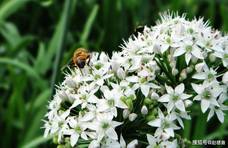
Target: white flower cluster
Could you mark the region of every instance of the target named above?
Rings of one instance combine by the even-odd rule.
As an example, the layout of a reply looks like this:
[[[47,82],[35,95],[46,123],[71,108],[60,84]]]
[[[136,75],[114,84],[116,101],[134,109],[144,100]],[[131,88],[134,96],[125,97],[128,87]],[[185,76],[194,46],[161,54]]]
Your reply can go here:
[[[221,123],[224,121],[224,110],[228,109],[225,104],[228,99],[228,36],[224,36],[218,31],[212,29],[201,19],[195,19],[191,21],[186,20],[184,16],[176,16],[170,14],[161,16],[161,19],[156,26],[150,28],[145,27],[143,32],[131,37],[122,46],[123,51],[113,53],[111,58],[104,53],[93,53],[90,63],[90,66],[86,66],[82,69],[74,68],[67,73],[64,81],[58,88],[53,100],[49,104],[49,111],[46,115],[45,126],[45,136],[52,135],[57,138],[56,142],[60,145],[68,144],[73,147],[77,145],[87,145],[91,148],[101,147],[122,148],[133,148],[137,145],[145,147],[154,147],[158,146],[170,148],[174,148],[178,146],[175,130],[179,130],[184,128],[183,119],[191,120],[191,112],[196,111],[191,106],[200,104],[203,113],[209,110],[208,117],[208,121],[215,113]]]

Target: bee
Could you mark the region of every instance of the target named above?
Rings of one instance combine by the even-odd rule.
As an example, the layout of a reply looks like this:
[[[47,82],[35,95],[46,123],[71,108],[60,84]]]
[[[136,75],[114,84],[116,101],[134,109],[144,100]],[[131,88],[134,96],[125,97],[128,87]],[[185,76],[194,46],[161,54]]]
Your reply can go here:
[[[84,66],[87,64],[88,66],[91,58],[91,54],[88,52],[89,51],[83,48],[79,48],[77,49],[76,49],[73,55],[71,63],[72,66],[75,66],[81,69],[85,67]]]

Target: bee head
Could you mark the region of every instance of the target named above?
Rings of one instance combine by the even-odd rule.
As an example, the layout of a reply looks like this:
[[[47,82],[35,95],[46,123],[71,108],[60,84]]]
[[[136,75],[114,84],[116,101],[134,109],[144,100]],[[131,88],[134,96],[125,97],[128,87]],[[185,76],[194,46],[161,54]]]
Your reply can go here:
[[[85,64],[86,64],[85,60],[78,60],[77,63],[76,63],[79,68],[84,68]]]

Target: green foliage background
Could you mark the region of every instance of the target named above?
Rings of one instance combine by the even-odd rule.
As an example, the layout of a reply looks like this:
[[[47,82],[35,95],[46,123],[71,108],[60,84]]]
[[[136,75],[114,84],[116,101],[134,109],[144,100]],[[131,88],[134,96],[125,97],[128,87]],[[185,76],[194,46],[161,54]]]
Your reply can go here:
[[[55,84],[59,84],[64,77],[60,70],[69,60],[72,54],[77,47],[85,47],[92,51],[105,51],[110,53],[115,50],[120,50],[119,45],[133,33],[135,28],[140,25],[154,25],[159,16],[159,12],[162,12],[166,10],[179,11],[179,14],[186,13],[189,19],[196,17],[203,16],[206,20],[209,19],[211,25],[215,28],[228,33],[228,0],[57,0],[1,0],[0,3],[0,140],[0,147],[4,148],[17,147],[49,147],[53,146],[51,140],[43,138],[42,120],[47,109],[48,100],[52,99],[52,95],[54,92]],[[195,139],[227,139],[228,131],[228,120],[225,116],[225,123],[220,125],[217,119],[213,118],[206,127],[206,116],[200,113],[200,117],[194,118],[189,122],[185,122],[185,129],[182,135],[190,140]]]

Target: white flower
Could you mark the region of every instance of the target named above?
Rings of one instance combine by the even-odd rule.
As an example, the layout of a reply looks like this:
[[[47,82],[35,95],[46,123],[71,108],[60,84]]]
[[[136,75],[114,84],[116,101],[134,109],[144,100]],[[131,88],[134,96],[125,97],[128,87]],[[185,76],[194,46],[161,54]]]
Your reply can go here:
[[[66,136],[67,135],[70,135],[70,142],[72,147],[76,144],[79,138],[80,137],[84,139],[84,140],[88,140],[88,138],[86,134],[85,130],[87,127],[86,123],[84,123],[79,120],[75,119],[72,117],[73,118],[68,118],[68,122],[70,126],[73,129],[69,129],[65,131]]]
[[[105,80],[111,77],[112,76],[114,75],[112,74],[107,74],[108,71],[110,67],[110,65],[106,63],[108,65],[106,65],[102,67],[97,69],[98,68],[95,68],[92,70],[92,74],[89,75],[84,78],[84,81],[91,81],[93,84],[98,86],[98,87],[103,85]]]
[[[152,126],[153,127],[157,127],[156,131],[155,132],[155,136],[159,136],[160,135],[164,132],[170,137],[174,137],[174,130],[176,130],[180,128],[176,125],[175,125],[174,121],[176,120],[176,117],[171,114],[169,114],[166,116],[164,116],[164,115],[160,109],[158,111],[159,117],[156,119],[149,122],[148,121],[148,125]]]
[[[220,122],[224,122],[225,111],[228,107],[225,104],[228,98],[228,74],[227,70],[228,64],[228,39],[227,35],[223,36],[219,31],[215,31],[204,22],[203,19],[186,20],[184,16],[177,16],[169,13],[162,16],[161,21],[156,26],[144,28],[143,32],[133,35],[121,45],[122,51],[113,53],[111,57],[104,53],[91,53],[90,63],[83,68],[72,68],[65,72],[64,81],[57,88],[54,98],[50,102],[48,108],[48,112],[45,116],[44,127],[45,129],[44,136],[53,136],[58,137],[58,143],[66,141],[70,138],[70,143],[72,147],[79,146],[78,139],[89,141],[89,148],[134,148],[142,145],[142,141],[146,142],[145,136],[140,135],[145,132],[150,147],[162,147],[173,148],[177,147],[176,130],[184,128],[183,119],[191,120],[190,113],[196,104],[192,99],[200,101],[201,105],[201,109],[204,114],[209,109],[208,120],[216,114]],[[148,130],[144,131],[140,126],[144,124],[148,120]],[[123,138],[122,134],[117,132],[122,132],[127,135]],[[136,137],[141,139],[136,141]],[[150,135],[151,131],[155,134]]]
[[[123,95],[123,94],[115,89],[109,90],[109,88],[105,87],[103,87],[102,91],[105,99],[99,99],[97,105],[98,111],[102,112],[108,110],[110,110],[115,118],[117,115],[117,109],[116,107],[124,109],[128,108],[126,104],[121,100],[121,98]]]
[[[154,88],[156,89],[160,88],[159,86],[151,82],[147,82],[149,81],[145,78],[147,77],[129,76],[131,77],[127,77],[126,80],[130,82],[134,83],[133,88],[131,89],[135,90],[139,88],[140,88],[144,96],[147,97],[149,93],[150,89],[150,88]]]
[[[176,49],[174,53],[174,57],[177,57],[182,55],[185,54],[185,60],[187,64],[188,65],[192,57],[193,56],[199,59],[203,59],[202,52],[201,54],[201,49],[191,40],[187,39],[189,40],[185,40],[181,42],[183,44],[178,48]]]
[[[221,58],[223,63],[224,67],[228,67],[228,48],[222,51],[215,52],[214,55],[219,58]],[[227,42],[227,41],[226,40],[226,42]]]
[[[178,147],[177,144],[177,140],[170,141],[164,140],[166,141],[163,141],[157,137],[155,137],[149,134],[147,134],[147,140],[149,144],[146,148],[150,148],[161,147],[170,148],[174,148]]]
[[[172,87],[166,85],[166,90],[168,94],[166,94],[160,97],[161,98],[157,100],[160,102],[168,102],[167,107],[168,112],[169,112],[175,107],[181,111],[185,111],[185,109],[184,100],[191,97],[191,95],[185,94],[184,91],[185,87],[183,83],[180,84],[173,89]]]
[[[222,91],[222,88],[218,85],[214,85],[216,84],[211,85],[207,83],[203,83],[202,85],[192,84],[192,87],[197,94],[194,98],[194,100],[202,101],[201,102],[201,109],[203,113],[205,113],[209,107],[211,105],[209,104],[219,107],[219,105],[217,101],[217,97],[219,96]]]
[[[97,121],[94,121],[94,123],[91,123],[88,127],[93,130],[95,130],[98,134],[98,138],[97,136],[98,141],[101,141],[105,135],[106,136],[110,138],[110,139],[117,140],[118,138],[117,134],[115,130],[115,126],[116,127],[122,124],[121,122],[114,121],[112,120],[112,116],[110,114],[106,113],[101,113],[103,114],[97,114]]]
[[[203,72],[196,73],[196,74],[192,76],[192,78],[202,80],[208,80],[206,81],[211,82],[215,80],[216,80],[216,76],[217,72],[212,68],[209,68],[205,63],[203,67]]]
[[[210,111],[207,118],[207,122],[208,121],[212,118],[211,117],[215,116],[214,115],[215,112],[220,122],[223,123],[224,121],[224,112],[222,111],[228,110],[228,106],[226,106],[223,104],[225,100],[226,101],[228,99],[227,94],[221,94],[218,100],[219,108],[218,106],[210,105]],[[226,95],[226,97],[222,96],[225,95]]]

